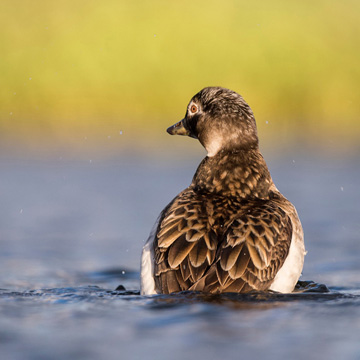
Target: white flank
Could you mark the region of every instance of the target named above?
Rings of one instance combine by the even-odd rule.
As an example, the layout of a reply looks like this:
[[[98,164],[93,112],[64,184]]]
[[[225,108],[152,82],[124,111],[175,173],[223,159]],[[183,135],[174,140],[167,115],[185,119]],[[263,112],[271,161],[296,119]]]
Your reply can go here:
[[[305,253],[306,255],[303,239],[303,233],[301,228],[296,231],[294,228],[292,236],[291,243],[288,255],[283,265],[276,275],[274,281],[271,286],[270,290],[282,293],[290,293],[293,291],[298,280],[300,278],[303,267]]]
[[[154,276],[154,253],[153,244],[158,224],[159,218],[155,224],[150,234],[148,239],[145,244],[142,251],[141,262],[141,295],[149,295],[156,294]]]

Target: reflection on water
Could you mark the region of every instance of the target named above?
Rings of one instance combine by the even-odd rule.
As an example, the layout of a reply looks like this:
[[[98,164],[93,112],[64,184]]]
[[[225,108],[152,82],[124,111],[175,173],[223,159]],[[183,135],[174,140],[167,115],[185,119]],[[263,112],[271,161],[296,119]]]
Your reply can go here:
[[[318,284],[311,281],[302,281],[297,284],[295,293],[289,294],[284,294],[272,292],[253,292],[245,294],[230,293],[220,294],[210,294],[198,292],[186,291],[177,294],[167,295],[158,295],[153,297],[152,308],[164,308],[183,304],[204,303],[230,306],[237,309],[268,308],[278,306],[282,303],[293,301],[304,301],[308,300],[319,301],[324,301],[353,297],[353,295],[336,292],[332,292],[323,284]]]
[[[118,299],[136,301],[147,301],[146,307],[153,309],[164,309],[183,305],[200,304],[222,305],[233,307],[238,309],[261,308],[270,308],[283,303],[295,301],[314,301],[318,302],[325,301],[351,299],[355,301],[360,301],[360,296],[345,292],[331,291],[324,285],[311,282],[298,282],[297,289],[293,294],[284,294],[272,292],[253,292],[245,294],[231,293],[215,294],[187,291],[166,295],[140,296],[140,290],[126,290],[122,284],[116,290],[108,290],[95,285],[59,288],[30,290],[24,291],[11,291],[0,288],[0,298],[16,300],[35,298],[56,303],[91,301],[113,300]],[[126,281],[132,279],[130,274],[128,280],[126,275],[121,278]]]
[[[239,352],[254,359],[263,356],[271,359],[287,357],[302,359],[336,358],[341,354],[358,354],[358,339],[360,307],[360,295],[353,294],[351,289],[336,290],[311,282],[300,282],[294,294],[262,293],[239,294],[231,293],[218,295],[189,292],[167,295],[140,296],[139,290],[113,290],[94,285],[20,291],[0,290],[1,317],[0,348],[10,359],[67,358],[92,359],[100,358],[115,359],[122,353],[121,359],[150,357],[180,359],[191,354],[200,358],[205,356],[215,360],[221,352],[228,358]],[[118,280],[126,285],[131,284],[134,274],[122,275],[123,270],[118,269]],[[101,274],[103,282],[112,283],[115,268]],[[92,278],[93,274],[78,274],[78,279]],[[342,342],[350,347],[339,350]]]
[[[156,157],[150,161],[126,158],[105,162],[72,161],[34,162],[0,160],[2,175],[0,179],[0,275],[0,350],[2,359],[86,359],[203,358],[210,359],[243,357],[275,359],[283,358],[300,359],[355,359],[360,357],[359,337],[360,329],[360,257],[359,235],[360,193],[358,189],[360,166],[357,161],[314,158],[299,155],[281,159],[267,159],[275,182],[280,190],[296,205],[304,227],[308,253],[302,278],[294,294],[261,293],[212,295],[188,292],[170,295],[139,296],[139,256],[142,246],[157,215],[167,202],[190,182],[199,158],[174,161]]]

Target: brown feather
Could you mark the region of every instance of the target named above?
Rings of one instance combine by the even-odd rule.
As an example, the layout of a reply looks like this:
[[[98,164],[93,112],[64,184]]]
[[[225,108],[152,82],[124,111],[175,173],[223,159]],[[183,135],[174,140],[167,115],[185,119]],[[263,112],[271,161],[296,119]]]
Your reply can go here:
[[[260,249],[256,246],[249,245],[248,248],[251,259],[253,263],[257,269],[263,269],[267,266],[264,260],[262,255],[264,255],[258,250]]]
[[[159,237],[161,237],[163,233],[163,232],[172,227],[173,227],[174,224],[176,227],[181,219],[177,218],[166,218],[161,222],[160,226],[160,230],[157,235]]]
[[[216,268],[216,273],[218,280],[221,286],[224,286],[229,277],[229,272],[223,270],[223,269],[220,264],[220,262],[218,262],[215,264]]]
[[[193,282],[193,283],[199,280],[203,275],[205,271],[208,267],[208,265],[206,262],[204,263],[198,267],[196,267],[190,266],[190,270]]]
[[[223,270],[225,271],[229,271],[234,265],[237,260],[240,253],[244,245],[243,242],[242,244],[234,246],[234,247],[229,246],[225,247],[221,253],[220,264]]]
[[[208,250],[207,253],[207,258],[208,264],[212,264],[214,262],[216,255],[216,251],[214,250]]]
[[[206,275],[192,285],[189,289],[189,290],[196,291],[213,292],[212,293],[218,292],[216,290],[219,286],[218,278],[216,273],[216,269],[213,265],[206,273]]]
[[[204,239],[209,250],[215,250],[217,246],[217,239],[216,235],[213,231],[209,231],[209,232],[204,234]]]
[[[184,279],[180,270],[176,270],[175,272],[176,278],[177,281],[181,290],[187,290],[191,284],[191,282],[187,280],[189,279]]]
[[[178,228],[177,226],[174,226],[170,228],[163,228],[161,232],[159,232],[159,236],[161,233],[161,237],[158,238],[158,246],[161,248],[167,248],[171,245],[172,245],[175,240],[179,237],[179,233]]]
[[[233,279],[237,279],[242,276],[247,267],[249,263],[250,259],[248,248],[247,246],[242,246],[241,250],[234,265],[229,271],[229,276]]]
[[[191,229],[189,229],[186,233],[186,240],[189,242],[195,242],[199,240],[203,235],[205,233]]]
[[[207,257],[208,249],[206,245],[205,241],[202,237],[202,239],[198,240],[195,245],[192,249],[189,254],[189,259],[192,266],[197,267],[201,266],[205,261]]]
[[[238,293],[242,292],[243,289],[246,284],[242,279],[237,279],[229,284],[228,286],[223,289],[223,292],[234,292]]]
[[[186,259],[179,265],[182,277],[185,281],[189,279],[191,275],[190,268],[188,261]]]
[[[158,263],[156,268],[155,275],[155,276],[159,276],[163,273],[164,273],[169,270],[169,266],[168,266],[167,262],[163,261],[159,263]]]
[[[177,280],[175,271],[170,271],[166,273],[166,279],[167,289],[168,293],[178,292],[182,290]]]
[[[185,236],[185,234],[182,234],[172,245],[170,248],[168,256],[168,261],[171,268],[174,269],[178,267],[179,265],[185,258],[196,244],[195,242],[190,242],[186,241]]]

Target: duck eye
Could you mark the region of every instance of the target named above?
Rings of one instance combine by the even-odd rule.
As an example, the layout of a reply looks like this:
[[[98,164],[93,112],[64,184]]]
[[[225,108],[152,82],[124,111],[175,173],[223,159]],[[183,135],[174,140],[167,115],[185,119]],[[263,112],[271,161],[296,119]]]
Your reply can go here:
[[[195,113],[199,110],[198,109],[196,105],[192,105],[190,108],[190,112],[194,114]]]

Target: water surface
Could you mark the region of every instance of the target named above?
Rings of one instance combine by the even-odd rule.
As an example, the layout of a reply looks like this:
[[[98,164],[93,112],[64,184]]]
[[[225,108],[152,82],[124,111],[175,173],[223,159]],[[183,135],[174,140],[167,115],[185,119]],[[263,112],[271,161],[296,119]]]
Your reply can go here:
[[[308,253],[301,280],[315,283],[302,283],[295,294],[226,294],[219,296],[185,292],[178,295],[139,296],[139,258],[142,246],[158,214],[168,201],[188,184],[201,157],[201,153],[191,158],[179,159],[169,155],[133,158],[126,157],[109,160],[72,160],[60,158],[45,161],[2,159],[0,163],[2,175],[0,181],[0,245],[0,345],[1,359],[144,359],[223,358],[360,359],[360,241],[360,193],[358,189],[360,166],[357,160],[333,159],[304,154],[267,158],[274,181],[280,190],[296,205],[304,228]]]

